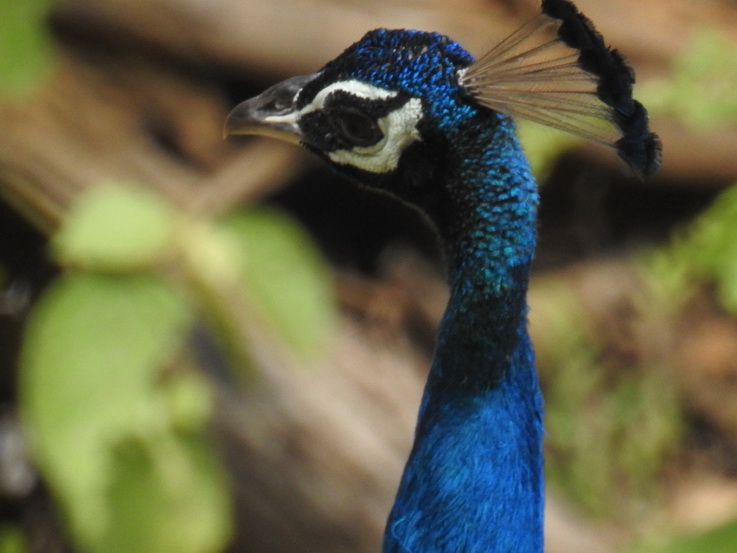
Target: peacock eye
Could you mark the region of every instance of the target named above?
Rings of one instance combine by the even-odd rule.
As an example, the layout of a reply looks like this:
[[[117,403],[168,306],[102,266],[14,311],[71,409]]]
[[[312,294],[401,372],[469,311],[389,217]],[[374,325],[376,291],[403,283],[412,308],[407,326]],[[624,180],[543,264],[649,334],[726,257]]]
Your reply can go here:
[[[331,125],[341,136],[345,140],[355,146],[364,147],[373,145],[383,138],[384,134],[375,121],[360,111],[353,109],[342,109],[328,115],[328,120]]]

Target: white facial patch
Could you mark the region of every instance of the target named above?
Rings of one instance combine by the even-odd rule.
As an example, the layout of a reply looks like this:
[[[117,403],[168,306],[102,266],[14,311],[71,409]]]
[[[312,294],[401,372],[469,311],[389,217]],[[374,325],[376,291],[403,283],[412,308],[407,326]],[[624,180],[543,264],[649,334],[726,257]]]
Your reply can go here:
[[[303,108],[299,113],[303,114],[320,109],[324,106],[325,100],[333,93],[337,91],[342,91],[369,100],[380,100],[395,97],[397,93],[356,80],[347,80],[334,83],[326,87],[319,92],[312,101]]]
[[[377,121],[379,127],[384,135],[383,139],[369,147],[358,147],[348,150],[336,150],[328,153],[328,157],[335,163],[354,166],[373,173],[387,173],[396,169],[403,150],[412,142],[422,140],[417,126],[422,117],[422,104],[419,98],[411,98],[403,105]],[[368,100],[380,100],[395,97],[397,93],[356,80],[349,80],[334,83],[321,90],[311,102],[298,111],[284,116],[274,116],[269,118],[270,122],[285,124],[296,126],[300,117],[308,113],[322,109],[330,95],[338,90]]]
[[[355,166],[366,171],[379,174],[391,172],[397,168],[402,152],[411,142],[422,140],[417,125],[422,117],[422,104],[419,98],[411,98],[404,105],[378,120],[378,124],[385,137],[375,144],[367,147],[357,147],[350,150],[337,150],[329,153],[328,157],[336,163]]]

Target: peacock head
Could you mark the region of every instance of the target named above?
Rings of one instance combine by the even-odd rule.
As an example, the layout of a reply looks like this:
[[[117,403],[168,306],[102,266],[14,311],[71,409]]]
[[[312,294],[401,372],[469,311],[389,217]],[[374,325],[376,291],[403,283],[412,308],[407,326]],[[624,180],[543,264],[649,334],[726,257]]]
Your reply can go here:
[[[486,151],[484,162],[474,165],[479,171],[517,161],[520,156],[509,115],[520,116],[577,134],[615,149],[635,171],[647,175],[654,172],[660,164],[660,141],[649,129],[647,112],[632,96],[634,73],[617,51],[609,48],[589,21],[567,0],[542,0],[542,12],[477,61],[457,43],[442,35],[415,31],[378,29],[370,32],[314,74],[291,78],[236,106],[226,120],[225,134],[256,134],[272,136],[301,144],[328,161],[333,167],[367,186],[386,190],[431,213],[445,204],[454,187],[470,178],[462,165],[469,160],[481,160],[480,149]]]
[[[440,34],[413,31],[379,29],[370,32],[315,74],[294,77],[272,87],[256,97],[239,104],[226,120],[226,134],[262,134],[301,144],[327,161],[340,172],[363,184],[388,191],[414,204],[425,204],[432,195],[431,187],[450,153],[454,132],[481,110],[487,114],[491,111],[480,106],[461,84],[462,72],[475,61],[459,44]]]

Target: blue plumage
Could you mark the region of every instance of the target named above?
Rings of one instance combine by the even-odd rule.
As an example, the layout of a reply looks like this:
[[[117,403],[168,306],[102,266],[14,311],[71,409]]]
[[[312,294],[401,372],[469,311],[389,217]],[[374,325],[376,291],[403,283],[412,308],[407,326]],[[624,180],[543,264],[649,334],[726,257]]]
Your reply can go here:
[[[385,535],[384,552],[509,551],[542,552],[543,496],[542,452],[542,402],[536,379],[532,350],[526,330],[526,288],[535,242],[534,222],[538,196],[510,119],[502,117],[495,126],[478,126],[474,118],[467,122],[474,128],[456,130],[474,138],[479,150],[465,147],[467,155],[453,171],[458,181],[449,183],[450,215],[442,231],[448,255],[451,297],[439,331],[436,350],[420,412],[414,448],[407,465]],[[484,129],[477,138],[473,129]]]
[[[378,29],[368,33],[360,40],[323,68],[321,76],[307,86],[298,101],[304,104],[314,90],[318,90],[327,82],[350,78],[361,80],[424,100],[425,113],[439,129],[457,125],[465,118],[470,117],[477,109],[463,97],[463,91],[458,86],[457,70],[472,64],[474,59],[462,46],[443,35],[410,30],[396,30]]]
[[[359,184],[389,193],[425,212],[436,226],[446,250],[450,299],[439,330],[434,357],[420,409],[415,440],[386,528],[384,553],[542,553],[543,541],[542,403],[526,321],[526,294],[535,245],[535,223],[538,200],[536,185],[516,134],[512,115],[522,115],[610,145],[638,172],[653,173],[660,161],[660,141],[649,131],[646,110],[632,98],[633,74],[618,52],[608,49],[589,21],[565,0],[543,0],[543,13],[477,62],[458,44],[440,34],[401,30],[373,30],[315,74],[291,79],[234,108],[225,125],[229,134],[265,134],[299,142]]]

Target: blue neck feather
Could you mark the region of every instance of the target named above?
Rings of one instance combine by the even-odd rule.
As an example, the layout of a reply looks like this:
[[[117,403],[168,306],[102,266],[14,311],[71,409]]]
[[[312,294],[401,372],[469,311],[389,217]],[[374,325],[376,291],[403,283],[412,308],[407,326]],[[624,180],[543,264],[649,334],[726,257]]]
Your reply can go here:
[[[542,402],[535,371],[533,353],[526,328],[526,290],[535,241],[536,187],[510,119],[488,112],[496,121],[483,125],[472,122],[457,131],[465,137],[459,144],[479,144],[480,152],[463,151],[450,188],[449,218],[438,226],[447,248],[451,296],[438,336],[435,357],[424,393],[414,444],[388,524],[384,545],[384,553],[476,552],[483,553],[542,553],[543,545]],[[469,139],[468,133],[488,135]]]

